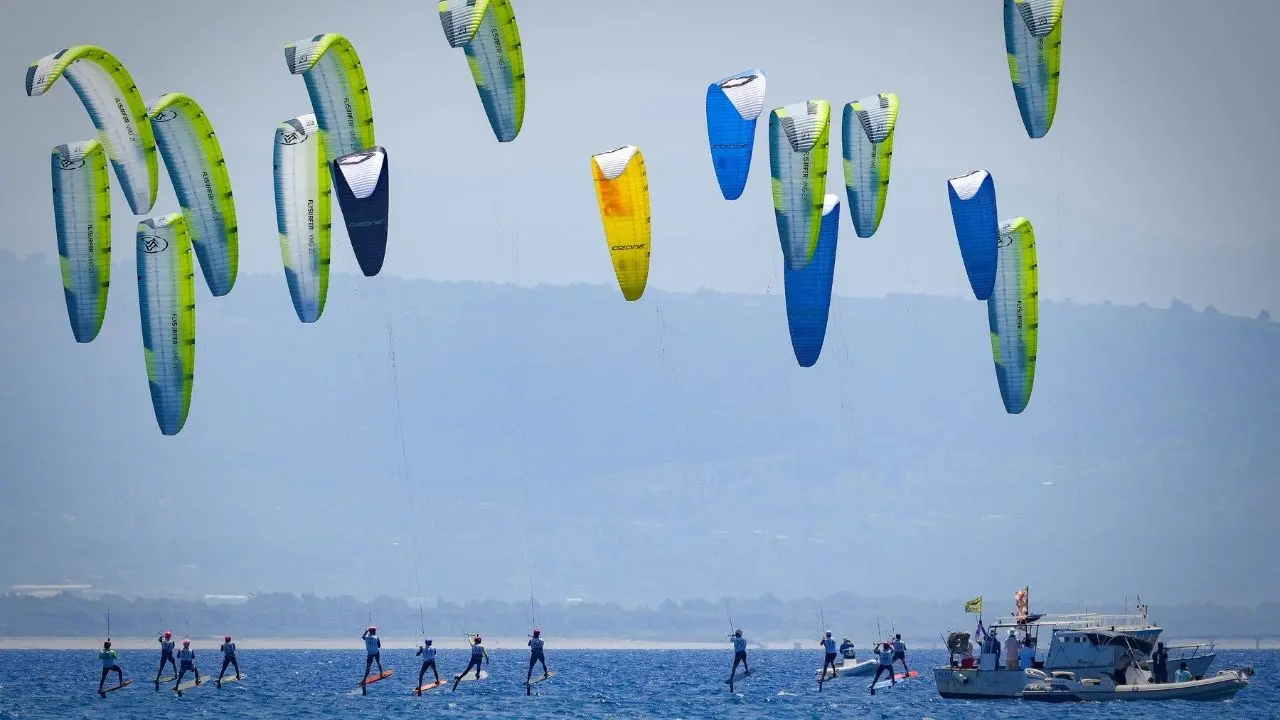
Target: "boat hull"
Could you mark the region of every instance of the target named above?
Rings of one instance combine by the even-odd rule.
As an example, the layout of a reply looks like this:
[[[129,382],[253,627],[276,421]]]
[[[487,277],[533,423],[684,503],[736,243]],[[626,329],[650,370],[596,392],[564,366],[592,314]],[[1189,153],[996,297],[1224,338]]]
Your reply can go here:
[[[1021,697],[1027,684],[1027,678],[1023,670],[963,668],[944,666],[934,668],[935,683],[940,696],[946,699],[1005,699]],[[1189,672],[1195,677],[1209,678],[1209,668],[1216,658],[1216,654],[1209,654],[1169,660],[1168,667],[1171,677],[1182,661],[1187,663]],[[1095,679],[1112,670],[1112,666],[1053,668],[1053,670],[1070,670],[1079,679],[1089,678]]]
[[[1142,701],[1171,700],[1215,701],[1231,698],[1248,684],[1244,672],[1229,670],[1207,678],[1185,682],[1117,686],[1109,682],[1093,684],[1070,681],[1054,681],[1050,683],[1034,683],[1023,690],[1022,699],[1027,701],[1052,702]]]
[[[940,696],[946,699],[1006,699],[1018,697],[1027,685],[1027,677],[1023,670],[996,669],[992,670],[980,670],[976,668],[962,668],[945,666],[934,668],[934,679]]]
[[[828,681],[842,677],[849,677],[868,676],[873,674],[878,666],[878,661],[873,659],[860,661],[847,660],[841,665],[836,665],[840,675],[833,677],[829,669],[825,668],[819,671],[815,671],[815,679]]]

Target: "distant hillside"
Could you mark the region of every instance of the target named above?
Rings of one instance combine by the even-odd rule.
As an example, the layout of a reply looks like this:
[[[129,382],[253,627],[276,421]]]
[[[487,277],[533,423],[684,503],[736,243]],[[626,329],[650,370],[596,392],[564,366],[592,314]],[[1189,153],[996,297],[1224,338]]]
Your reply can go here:
[[[76,346],[67,325],[56,265],[0,253],[0,445],[5,480],[0,485],[0,584],[74,582],[128,593],[196,595],[261,591],[468,598],[527,596],[532,575],[539,597],[658,603],[668,597],[777,594],[790,597],[849,590],[930,598],[1008,593],[1028,582],[1054,598],[1142,593],[1157,601],[1254,602],[1280,594],[1268,549],[1280,544],[1271,509],[1277,506],[1280,325],[1192,310],[1046,304],[1042,307],[1040,359],[1034,395],[1023,416],[1005,415],[996,389],[983,305],[972,300],[920,296],[837,300],[823,356],[815,368],[799,369],[790,352],[782,297],[649,292],[638,304],[625,303],[613,286],[518,287],[335,276],[326,315],[313,326],[296,321],[282,277],[245,275],[225,299],[198,290],[196,386],[190,421],[178,438],[162,438],[154,423],[146,384],[133,278],[117,269],[106,326],[94,344]],[[390,362],[388,320],[394,332],[396,380]]]
[[[191,638],[213,638],[229,631],[242,638],[355,638],[368,621],[375,623],[384,638],[411,638],[422,628],[435,637],[460,637],[468,631],[496,637],[524,637],[533,621],[529,602],[425,600],[420,614],[418,603],[383,596],[365,604],[351,597],[275,594],[257,595],[237,604],[118,597],[82,598],[67,594],[43,599],[0,594],[0,637],[98,637],[105,632],[105,616],[110,610],[112,634],[117,637],[143,637],[167,628]],[[773,595],[728,600],[735,621],[752,641],[780,643],[819,636],[823,619],[837,637],[847,635],[865,648],[885,633],[900,632],[911,644],[935,643],[951,629],[974,630],[978,617],[962,614],[963,601],[928,602],[903,598],[867,598],[847,592],[822,598],[822,612],[816,598],[781,599]],[[724,604],[705,600],[669,601],[629,608],[610,603],[538,603],[536,622],[553,638],[606,638],[676,642],[723,642],[728,629]],[[1165,629],[1164,638],[1231,639],[1265,638],[1271,643],[1280,638],[1280,602],[1248,607],[1209,605],[1151,607],[1149,619]],[[1076,604],[1036,602],[1037,611],[1077,612]],[[1086,609],[1103,613],[1126,613],[1123,607],[1102,605]],[[986,623],[1002,613],[987,614]]]

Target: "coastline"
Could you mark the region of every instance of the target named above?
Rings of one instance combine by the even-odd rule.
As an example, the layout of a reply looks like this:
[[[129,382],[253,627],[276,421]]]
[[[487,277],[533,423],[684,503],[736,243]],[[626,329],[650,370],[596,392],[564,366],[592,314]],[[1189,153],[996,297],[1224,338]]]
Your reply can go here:
[[[634,650],[662,651],[667,650],[701,650],[724,651],[729,642],[652,641],[611,638],[558,638],[551,634],[548,638],[548,649],[617,651]],[[238,650],[363,650],[364,645],[357,636],[349,638],[235,638]],[[16,637],[0,637],[0,650],[98,650],[103,638],[81,637]],[[1216,650],[1280,650],[1280,638],[1265,640],[1257,645],[1253,639],[1226,639],[1216,640]],[[800,651],[813,651],[812,638],[786,641],[751,642],[749,650],[794,650],[796,642],[800,644]],[[118,650],[156,650],[156,637],[121,637],[112,638],[113,647]],[[491,650],[526,649],[527,637],[495,637],[486,638],[484,645]],[[421,640],[415,636],[392,635],[383,638],[383,648],[387,650],[415,650]],[[463,637],[433,637],[435,647],[444,650],[462,650],[468,647]],[[189,636],[197,650],[215,651],[222,641],[221,635],[205,637]],[[1208,639],[1174,639],[1166,640],[1167,645],[1208,645]],[[946,650],[938,643],[909,643],[907,647],[922,650]],[[856,645],[861,650],[870,646],[866,642]]]
[[[730,645],[726,642],[675,642],[630,640],[607,638],[557,638],[548,635],[548,647],[563,650],[723,650]],[[358,635],[351,638],[234,638],[238,650],[364,650],[364,645]],[[70,637],[0,637],[0,650],[98,650],[104,638]],[[119,650],[154,650],[158,646],[156,637],[121,637],[112,637],[113,648]],[[527,649],[528,638],[500,637],[485,637],[484,644],[490,650]],[[383,650],[417,650],[421,638],[393,635],[382,637]],[[433,645],[442,650],[464,650],[469,647],[465,638],[433,636]],[[188,636],[197,650],[215,650],[222,642],[222,636]],[[789,643],[763,644],[766,649],[791,649]]]

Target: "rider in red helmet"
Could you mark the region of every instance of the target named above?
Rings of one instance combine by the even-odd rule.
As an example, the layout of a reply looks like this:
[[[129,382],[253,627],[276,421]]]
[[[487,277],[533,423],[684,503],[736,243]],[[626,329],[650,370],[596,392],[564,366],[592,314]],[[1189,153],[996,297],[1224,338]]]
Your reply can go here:
[[[537,663],[541,663],[543,671],[543,680],[550,676],[547,668],[543,649],[544,643],[540,629],[534,628],[528,644],[531,652],[526,680],[527,685],[531,677],[532,671]]]
[[[191,648],[189,639],[182,640],[182,649],[178,651],[177,656],[179,663],[177,676],[175,679],[175,691],[180,686],[182,679],[188,671],[192,672],[197,687],[201,684],[201,680],[198,669],[195,663],[196,658],[195,653]]]
[[[375,626],[369,626],[362,635],[363,640],[366,648],[366,662],[365,677],[369,677],[369,671],[373,663],[377,663],[379,675],[384,673],[380,658],[380,649],[381,645],[380,640],[376,635],[377,629]]]
[[[487,665],[489,661],[487,653],[482,644],[482,638],[477,634],[473,639],[470,661],[466,669],[462,673],[455,676],[455,681],[452,689],[456,691],[457,686],[461,679],[474,667],[476,680],[480,680],[481,666],[482,662]]]
[[[155,681],[157,688],[160,682],[169,680],[173,678],[160,678],[166,664],[169,663],[173,668],[175,678],[178,671],[176,661],[174,657],[175,643],[172,637],[171,631],[166,630],[158,639],[161,649],[161,658]]]
[[[217,687],[221,688],[221,681],[229,664],[235,668],[235,680],[241,679],[241,674],[239,670],[238,663],[236,656],[236,647],[230,634],[224,635],[224,642],[220,648],[224,655],[221,670],[217,682]]]

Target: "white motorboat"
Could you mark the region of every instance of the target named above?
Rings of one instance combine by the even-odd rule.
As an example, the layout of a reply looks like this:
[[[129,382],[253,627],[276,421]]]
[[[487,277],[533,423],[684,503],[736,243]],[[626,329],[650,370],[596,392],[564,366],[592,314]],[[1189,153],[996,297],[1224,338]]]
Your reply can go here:
[[[829,667],[815,671],[815,679],[822,682],[847,676],[865,676],[874,674],[879,662],[875,659],[870,659],[859,662],[855,659],[844,659],[837,662],[837,673],[834,677]]]
[[[1076,681],[1099,679],[1124,664],[1136,665],[1145,671],[1153,646],[1148,642],[1126,633],[1107,630],[1075,630],[1053,629],[1048,651],[1043,661],[1036,659],[1033,668],[1009,668],[1005,665],[997,665],[998,655],[991,653],[981,654],[975,664],[952,661],[949,665],[935,668],[934,677],[940,695],[947,699],[1012,698],[1021,697],[1027,682],[1025,670],[1042,670],[1047,673],[1069,672]],[[953,649],[953,654],[968,644],[968,633],[953,633],[951,640],[963,635],[963,642]],[[1034,632],[1034,625],[1027,626]]]
[[[1024,700],[1043,702],[1089,702],[1119,700],[1189,700],[1208,701],[1229,699],[1246,686],[1253,673],[1251,668],[1227,669],[1209,677],[1179,682],[1154,683],[1148,671],[1139,667],[1129,667],[1124,684],[1117,685],[1110,674],[1098,678],[1076,679],[1073,673],[1061,671],[1048,675],[1038,670],[1029,670],[1025,673],[1031,681],[1023,690],[1021,696]]]
[[[1114,670],[1122,655],[1137,663],[1150,661],[1162,629],[1148,620],[1145,605],[1138,603],[1136,614],[1109,615],[1094,613],[1062,614],[1029,614],[1026,609],[1025,590],[1016,598],[1021,601],[1019,616],[998,618],[988,631],[1002,641],[1009,630],[1025,637],[1030,635],[1037,650],[1033,668],[1049,672],[1070,671],[1077,680],[1094,679]],[[939,694],[945,698],[1015,698],[1020,696],[1026,684],[1025,668],[1009,669],[1001,660],[999,652],[983,654],[973,659],[968,633],[953,633],[949,641],[963,639],[963,647],[952,647],[952,657],[948,665],[935,668],[934,675]],[[1210,666],[1216,657],[1211,644],[1206,649],[1201,646],[1167,647],[1169,669],[1185,663],[1195,679],[1206,677]],[[1039,651],[1046,630],[1049,635],[1048,649],[1043,653]],[[964,659],[957,663],[957,654]]]

